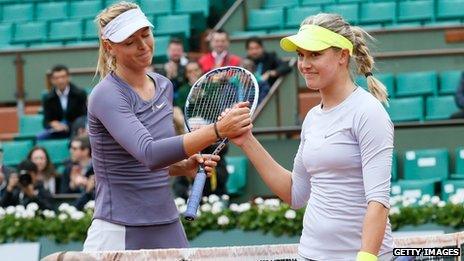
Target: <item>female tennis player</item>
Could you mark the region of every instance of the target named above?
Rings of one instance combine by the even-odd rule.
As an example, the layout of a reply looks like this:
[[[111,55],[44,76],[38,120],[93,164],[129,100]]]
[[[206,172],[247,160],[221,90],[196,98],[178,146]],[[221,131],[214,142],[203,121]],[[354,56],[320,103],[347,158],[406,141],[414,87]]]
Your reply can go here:
[[[389,210],[390,174],[392,161],[393,139],[393,125],[381,102],[387,102],[386,88],[372,75],[374,61],[365,42],[366,33],[358,27],[351,26],[338,15],[330,14],[319,14],[307,18],[303,21],[298,33],[282,39],[280,45],[285,51],[298,53],[298,68],[305,81],[308,88],[319,91],[322,99],[321,103],[309,111],[302,126],[301,141],[294,160],[293,172],[286,170],[276,162],[271,157],[250,132],[233,140],[247,155],[265,182],[275,194],[294,208],[300,208],[307,205],[299,248],[299,255],[308,260],[357,260],[370,261],[391,259],[393,244],[388,216]],[[357,72],[367,77],[369,93],[355,84],[349,70],[356,68]]]
[[[152,25],[136,4],[123,2],[103,10],[96,18],[100,34],[100,49],[97,70],[103,78],[90,94],[88,116],[89,130],[96,181],[96,199],[94,216],[84,246],[84,251],[123,250],[188,247],[188,243],[170,191],[169,176],[183,175],[195,176],[199,162],[204,162],[208,173],[220,158],[216,156],[210,159],[206,154],[203,158],[195,154],[213,143],[220,137],[235,137],[251,129],[250,110],[246,107],[248,103],[242,103],[232,109],[233,115],[193,132],[180,136],[175,136],[172,112],[173,88],[168,79],[158,74],[146,71],[152,62],[154,41],[151,29]]]

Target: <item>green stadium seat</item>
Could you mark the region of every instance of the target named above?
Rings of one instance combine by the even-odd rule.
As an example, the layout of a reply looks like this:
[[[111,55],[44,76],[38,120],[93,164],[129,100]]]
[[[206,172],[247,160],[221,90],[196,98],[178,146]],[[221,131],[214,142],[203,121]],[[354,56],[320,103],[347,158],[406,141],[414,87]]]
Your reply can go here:
[[[359,22],[359,11],[358,4],[339,4],[337,5],[329,5],[324,7],[324,11],[328,13],[336,13],[340,15],[344,18],[344,20],[348,21],[349,23],[356,24]]]
[[[424,112],[423,97],[412,97],[410,98],[398,98],[389,100],[389,105],[386,109],[389,114],[391,119],[393,122],[406,121],[422,121],[424,118]]]
[[[226,186],[227,190],[230,195],[239,195],[243,194],[246,185],[247,179],[247,175],[248,161],[246,157],[241,156],[231,157],[227,156],[225,158],[227,165],[227,170],[229,174]]]
[[[20,116],[19,121],[19,132],[17,136],[15,136],[15,139],[22,139],[35,138],[37,134],[43,131],[43,115],[38,114],[36,115],[24,115]]]
[[[51,160],[53,164],[61,164],[70,157],[69,150],[69,139],[59,139],[55,140],[42,140],[37,142],[37,145],[45,148],[49,154]]]
[[[321,12],[322,10],[320,6],[302,6],[304,7],[300,7],[290,8],[286,10],[286,16],[285,27],[288,28],[299,28],[300,25],[303,20],[307,17],[311,15],[314,15]]]
[[[399,23],[396,23],[388,25],[385,25],[385,28],[391,28],[395,29],[402,28],[415,28],[420,27],[422,26],[421,22],[403,22]]]
[[[409,21],[428,21],[433,20],[434,16],[434,1],[430,0],[422,0],[418,1],[405,1],[399,2],[398,11],[398,20],[402,22]]]
[[[102,7],[102,5],[101,1],[97,0],[92,0],[90,1],[75,1],[71,2],[69,10],[70,18],[74,19],[81,18],[86,19],[90,18],[91,19],[95,18],[97,14],[101,11]]]
[[[33,13],[34,7],[32,3],[25,3],[23,4],[7,4],[3,6],[3,17],[2,21],[3,23],[14,22],[16,23],[21,22],[25,22],[32,21],[33,19]]]
[[[447,96],[431,97],[427,97],[426,104],[426,113],[425,120],[432,120],[449,119],[451,115],[459,110],[455,102],[454,96],[449,95]]]
[[[198,31],[204,31],[206,28],[206,19],[209,15],[209,0],[184,0],[180,1],[175,1],[174,10],[176,14],[188,14],[190,17],[190,25],[191,29]]]
[[[49,40],[52,41],[64,41],[77,40],[81,38],[82,34],[82,24],[81,20],[66,20],[68,21],[52,22],[50,23],[49,36]]]
[[[464,12],[463,14],[464,6],[464,0],[439,0],[441,1],[437,1],[437,11],[436,13],[437,19],[451,19],[458,18],[460,19],[464,17]]]
[[[171,0],[141,0],[140,2],[140,6],[143,11],[146,15],[166,15],[171,14],[173,9]]]
[[[249,11],[248,18],[248,27],[247,25],[248,30],[264,30],[279,29],[283,27],[283,22],[284,16],[283,9],[253,9]]]
[[[29,44],[30,49],[31,48],[58,48],[63,47],[63,43],[61,42],[40,42],[34,43],[35,42]]]
[[[31,140],[27,140],[23,141],[14,141],[4,142],[1,144],[4,152],[3,163],[4,164],[8,166],[14,166],[18,165],[21,161],[25,159],[30,150],[33,146],[33,144]]]
[[[132,3],[136,3],[139,1],[135,0],[102,0],[102,4],[104,8],[108,7],[112,5],[123,1]]]
[[[391,180],[393,181],[397,181],[398,179],[398,168],[397,155],[396,151],[394,151],[392,157],[392,161],[391,176]]]
[[[65,20],[68,16],[68,7],[67,2],[38,2],[36,8],[36,14],[35,16],[37,21],[52,20]]]
[[[404,179],[408,180],[429,179],[434,179],[438,181],[447,179],[449,174],[449,160],[448,153],[447,149],[424,149],[422,150],[410,150],[405,152],[403,161],[404,163]]]
[[[255,30],[253,31],[235,31],[231,32],[231,36],[236,37],[242,37],[246,38],[254,36],[258,37],[267,35],[268,33],[267,34],[266,30]]]
[[[400,181],[392,183],[391,188],[391,195],[401,195],[414,198],[421,198],[423,195],[427,195],[431,196],[435,195],[435,188],[436,180],[400,180]]]
[[[441,199],[445,202],[449,200],[450,196],[457,194],[463,194],[464,192],[464,180],[445,180],[447,181],[443,181],[441,189]]]
[[[46,22],[29,22],[27,23],[19,23],[15,25],[15,32],[13,40],[14,43],[23,43],[38,42],[42,42],[46,41],[47,37],[47,29]]]
[[[296,7],[299,5],[299,1],[297,0],[288,0],[284,1],[280,0],[265,0],[264,3],[263,8],[287,8]]]
[[[164,62],[167,61],[168,57],[167,56],[167,51],[170,39],[170,37],[168,36],[159,36],[155,38],[154,57],[155,62],[158,63]]]
[[[97,40],[98,38],[98,32],[97,27],[93,19],[89,19],[84,21],[84,32],[82,36],[83,39],[93,39]]]
[[[405,73],[397,74],[396,79],[396,97],[416,96],[421,95],[434,95],[438,94],[437,73],[433,71],[422,71],[424,72],[419,72]]]
[[[387,90],[389,97],[393,98],[394,96],[395,98],[394,91],[394,86],[395,78],[393,74],[387,73],[379,73],[374,75],[376,78],[384,84]]]
[[[444,71],[439,73],[439,81],[440,85],[439,90],[439,94],[443,95],[444,94],[455,94],[458,87],[461,82],[462,75],[462,71],[458,70],[454,70],[452,71]]]
[[[379,23],[383,24],[390,23],[394,22],[396,17],[396,2],[368,2],[361,4],[360,15],[360,23],[365,24]]]
[[[207,0],[182,0],[180,1],[175,1],[175,3],[174,10],[176,14],[189,14],[202,13],[206,18],[209,14],[209,1]]]
[[[317,5],[331,4],[335,4],[336,2],[336,0],[301,0],[300,5],[304,6]]]
[[[10,43],[12,39],[12,25],[10,24],[0,24],[0,48],[4,46],[8,46]]]
[[[156,18],[155,30],[154,31],[156,35],[164,35],[181,34],[183,37],[188,38],[190,37],[190,20],[189,15],[168,15],[166,16],[160,16]]]
[[[456,174],[459,174],[464,175],[464,147],[457,147],[455,151],[456,169],[455,169]]]
[[[338,0],[338,3],[342,3],[340,4],[347,3],[360,3],[365,1],[363,0]]]

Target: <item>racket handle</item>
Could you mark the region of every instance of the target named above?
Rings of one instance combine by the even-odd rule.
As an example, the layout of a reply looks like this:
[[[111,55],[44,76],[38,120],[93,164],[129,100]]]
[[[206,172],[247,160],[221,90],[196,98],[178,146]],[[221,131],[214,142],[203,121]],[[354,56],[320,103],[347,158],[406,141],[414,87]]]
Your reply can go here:
[[[204,170],[203,167],[200,167],[198,172],[194,180],[194,182],[192,188],[192,192],[188,200],[186,213],[185,211],[184,215],[185,219],[189,221],[193,221],[196,218],[197,210],[201,201],[203,192],[204,186],[206,179],[206,175]]]

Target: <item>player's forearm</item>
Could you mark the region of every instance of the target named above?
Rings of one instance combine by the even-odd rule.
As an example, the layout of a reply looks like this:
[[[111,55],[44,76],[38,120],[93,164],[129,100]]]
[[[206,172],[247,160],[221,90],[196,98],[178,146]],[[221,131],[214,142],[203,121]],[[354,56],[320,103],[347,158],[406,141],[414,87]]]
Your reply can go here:
[[[389,209],[380,203],[375,201],[371,201],[368,205],[366,215],[365,215],[362,233],[362,240],[361,251],[367,252],[377,256],[383,240],[385,233],[386,226]]]
[[[264,148],[254,136],[250,135],[241,147],[244,152],[252,163],[266,184],[276,195],[286,203],[291,204],[291,173],[276,162],[268,152]]]
[[[217,138],[212,123],[202,128],[184,135],[183,142],[184,150],[188,156],[195,154],[209,146],[215,142]]]

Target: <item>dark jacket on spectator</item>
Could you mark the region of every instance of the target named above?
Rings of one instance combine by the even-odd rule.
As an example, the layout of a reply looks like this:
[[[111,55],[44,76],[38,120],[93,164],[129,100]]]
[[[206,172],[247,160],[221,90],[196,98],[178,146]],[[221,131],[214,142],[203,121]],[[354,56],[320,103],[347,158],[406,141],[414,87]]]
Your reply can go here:
[[[276,54],[273,52],[264,52],[262,56],[260,58],[256,59],[252,59],[251,57],[247,57],[247,58],[252,60],[255,64],[256,68],[256,72],[260,74],[264,74],[267,71],[272,70],[276,70],[279,76],[275,77],[269,77],[268,82],[271,87],[277,78],[290,72],[291,70],[287,62],[285,62],[278,58]]]
[[[86,104],[87,98],[86,92],[80,89],[71,83],[68,98],[68,103],[66,111],[62,109],[59,97],[56,92],[54,87],[46,96],[43,101],[44,125],[45,128],[50,128],[49,123],[54,120],[61,121],[66,121],[68,126],[71,126],[75,119],[81,116],[85,116],[87,113],[87,108]]]
[[[44,187],[42,183],[39,183],[34,187],[36,192],[37,190],[37,195],[31,198],[24,193],[22,199],[21,196],[22,192],[20,188],[16,187],[12,192],[5,191],[4,197],[1,200],[1,206],[4,207],[22,205],[26,207],[29,203],[34,202],[38,204],[39,208],[43,210],[46,209],[53,209],[52,198],[51,193],[46,189]]]

